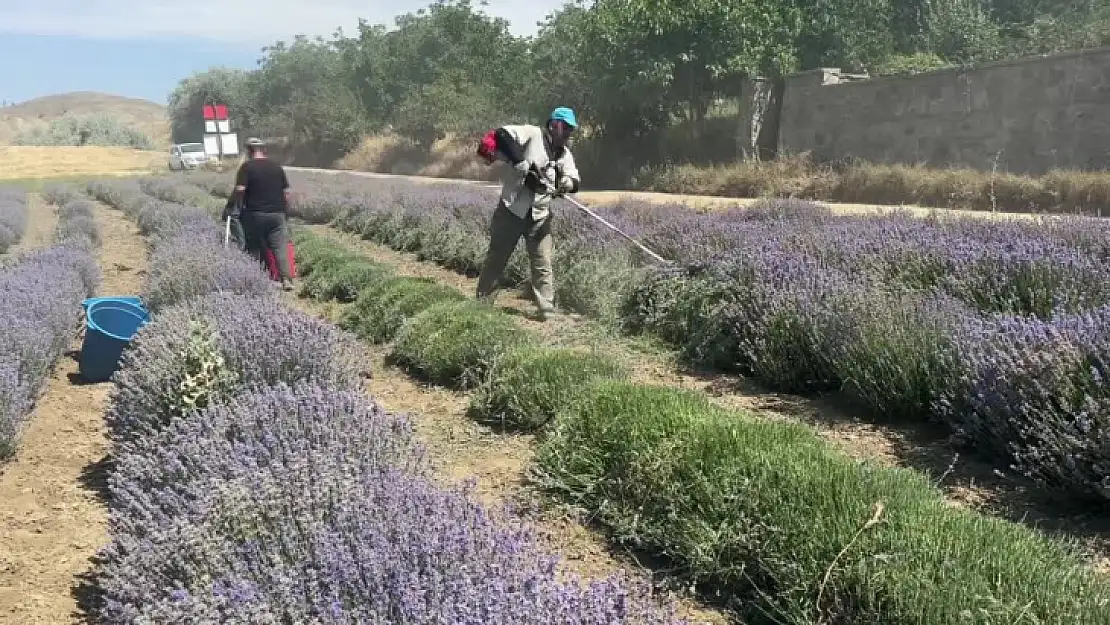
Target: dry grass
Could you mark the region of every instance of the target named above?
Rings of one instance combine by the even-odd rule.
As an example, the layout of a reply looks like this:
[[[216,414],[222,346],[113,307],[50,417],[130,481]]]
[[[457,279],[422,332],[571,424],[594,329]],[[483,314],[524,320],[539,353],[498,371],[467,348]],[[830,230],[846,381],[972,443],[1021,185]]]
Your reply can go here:
[[[0,146],[0,180],[13,180],[38,178],[120,175],[142,173],[165,168],[166,155],[160,152],[141,151],[128,148],[106,147],[56,147]]]
[[[170,129],[165,106],[151,101],[96,92],[73,92],[37,98],[0,110],[0,144],[8,144],[16,134],[37,127],[46,127],[51,121],[69,113],[78,115],[109,114],[118,119],[123,123],[144,133],[159,147],[169,146]]]
[[[961,168],[938,169],[909,165],[883,165],[859,162],[832,166],[817,166],[804,154],[768,162],[748,161],[709,167],[685,165],[644,171],[634,182],[633,187],[660,192],[736,197],[788,197],[872,205],[907,205],[980,211],[1101,215],[1110,198],[1110,174],[1098,172],[1055,171],[1036,177]]]
[[[630,182],[629,188],[659,193],[678,194],[707,207],[717,206],[723,198],[791,197],[836,202],[847,211],[873,210],[875,206],[910,206],[979,211],[1102,215],[1105,206],[1110,206],[1110,172],[1056,171],[1037,177],[962,169],[932,169],[921,166],[850,163],[837,166],[817,166],[805,155],[795,155],[769,162],[747,161],[712,166],[678,165],[644,170]],[[477,163],[472,139],[450,137],[436,143],[430,155],[395,135],[369,136],[358,149],[336,163],[339,169],[405,175],[490,181],[494,171]],[[595,200],[610,199],[612,191],[582,194]],[[585,170],[602,166],[580,163]],[[633,192],[620,192],[624,195],[640,195]]]
[[[450,136],[435,143],[430,153],[424,151],[403,138],[393,134],[368,136],[358,148],[334,164],[337,169],[440,178],[479,180],[494,180],[494,170],[479,163],[475,155],[473,142],[468,138]]]

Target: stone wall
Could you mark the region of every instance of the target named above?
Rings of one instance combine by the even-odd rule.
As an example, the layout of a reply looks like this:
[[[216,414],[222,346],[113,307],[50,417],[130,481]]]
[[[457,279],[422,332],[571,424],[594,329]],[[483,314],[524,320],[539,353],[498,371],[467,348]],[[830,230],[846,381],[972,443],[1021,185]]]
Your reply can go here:
[[[817,70],[788,77],[783,98],[778,146],[782,153],[810,152],[821,162],[855,157],[878,163],[926,164],[935,167],[961,165],[981,169],[1037,174],[1056,168],[1095,170],[1110,168],[1110,48],[1105,48],[994,64],[967,70],[944,70],[903,77],[887,77],[845,82],[836,69]]]

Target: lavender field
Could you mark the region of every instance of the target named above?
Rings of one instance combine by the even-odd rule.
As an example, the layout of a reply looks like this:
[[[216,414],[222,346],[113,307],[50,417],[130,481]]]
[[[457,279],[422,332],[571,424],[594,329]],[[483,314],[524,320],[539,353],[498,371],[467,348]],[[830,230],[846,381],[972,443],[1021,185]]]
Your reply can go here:
[[[1110,456],[1101,434],[1110,420],[1105,382],[1110,314],[1110,227],[1102,220],[1057,218],[1005,220],[918,218],[896,212],[870,217],[840,216],[818,203],[778,199],[747,208],[702,214],[680,205],[621,203],[601,212],[676,264],[660,268],[565,203],[555,219],[557,295],[561,307],[612,321],[627,331],[651,333],[675,345],[694,366],[746,375],[772,389],[800,393],[841,393],[858,400],[875,420],[933,420],[944,424],[979,453],[996,458],[1023,475],[1080,496],[1106,500],[1105,468]],[[360,178],[355,176],[293,173],[298,217],[312,223],[327,223],[462,272],[475,274],[483,258],[487,223],[495,195],[479,188]],[[226,193],[226,178],[201,173],[189,180],[220,195]],[[510,285],[526,280],[526,265],[519,249],[507,275]]]
[[[848,458],[805,427],[718,408],[701,393],[637,384],[605,357],[553,349],[502,311],[477,304],[432,281],[406,277],[303,229],[296,232],[302,296],[346,303],[340,329],[287,308],[259,268],[217,245],[219,200],[177,179],[91,184],[91,194],[133,216],[154,247],[146,292],[159,309],[126,356],[108,417],[116,462],[112,478],[112,539],[98,572],[106,622],[247,621],[441,623],[675,623],[672,610],[635,582],[617,577],[582,584],[559,573],[512,511],[482,509],[467,492],[432,487],[424,449],[407,422],[358,392],[367,343],[389,351],[385,362],[421,379],[472,393],[472,413],[542,430],[531,478],[540,490],[585,509],[615,541],[661,557],[668,570],[747,623],[1101,623],[1110,619],[1110,588],[1073,545],[1030,528],[950,506],[927,475]],[[826,371],[790,388],[824,392],[850,384],[862,397],[866,375],[845,376],[844,362],[868,371],[877,396],[910,403],[891,382],[917,392],[920,407],[890,417],[933,418],[956,414],[955,391],[981,363],[946,360],[974,336],[1007,336],[1015,322],[1084,330],[1061,320],[1097,319],[1091,263],[1065,263],[1044,249],[1098,256],[1093,238],[1071,224],[993,227],[902,218],[846,221],[813,204],[781,202],[724,216],[673,215],[648,207],[621,206],[606,213],[682,260],[681,267],[653,268],[573,213],[560,214],[560,261],[565,307],[587,311],[631,331],[652,332],[686,349],[691,360],[772,380],[796,370]],[[481,193],[375,183],[309,190],[295,208],[302,219],[335,225],[465,272],[477,268],[487,210]],[[972,242],[1023,240],[1027,256],[981,253]],[[1038,288],[1055,298],[1047,313],[1035,310]],[[1042,262],[1053,278],[1007,265]],[[729,344],[711,359],[691,346]],[[965,237],[966,252],[933,239]],[[1015,439],[1001,443],[996,453],[1016,457]],[[997,424],[984,422],[982,432],[1004,437]],[[294,176],[303,192],[313,179]],[[1001,279],[982,277],[993,265]]]

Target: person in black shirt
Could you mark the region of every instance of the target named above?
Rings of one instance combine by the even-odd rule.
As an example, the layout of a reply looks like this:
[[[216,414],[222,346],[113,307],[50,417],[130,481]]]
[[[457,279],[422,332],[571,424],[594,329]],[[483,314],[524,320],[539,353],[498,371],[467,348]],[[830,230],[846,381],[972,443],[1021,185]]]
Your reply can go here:
[[[267,158],[262,140],[252,138],[245,142],[250,154],[248,160],[241,165],[237,173],[235,187],[229,203],[240,202],[241,210],[240,218],[246,241],[246,249],[261,262],[265,264],[265,252],[267,248],[272,252],[277,263],[283,288],[288,291],[292,289],[291,273],[286,249],[287,243],[286,220],[288,209],[289,181],[281,165]]]

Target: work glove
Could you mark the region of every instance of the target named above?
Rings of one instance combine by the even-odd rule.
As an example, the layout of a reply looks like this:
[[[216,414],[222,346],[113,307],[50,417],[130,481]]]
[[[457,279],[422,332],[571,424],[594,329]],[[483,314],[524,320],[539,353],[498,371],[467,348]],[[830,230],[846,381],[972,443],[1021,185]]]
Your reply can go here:
[[[554,191],[546,177],[540,171],[537,166],[533,164],[525,176],[524,183],[533,193],[540,194],[548,194]]]
[[[521,174],[524,175],[528,174],[536,166],[527,159],[522,159],[521,161],[513,165],[513,168]]]
[[[569,177],[564,176],[560,180],[558,186],[558,191],[560,195],[566,194],[572,192],[574,188],[574,181]]]

